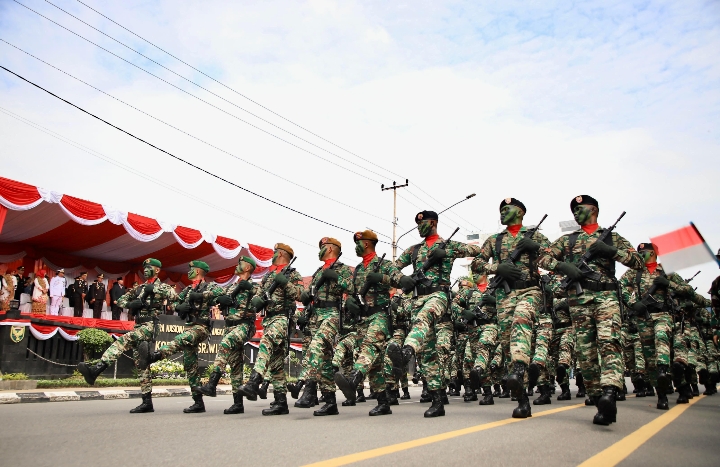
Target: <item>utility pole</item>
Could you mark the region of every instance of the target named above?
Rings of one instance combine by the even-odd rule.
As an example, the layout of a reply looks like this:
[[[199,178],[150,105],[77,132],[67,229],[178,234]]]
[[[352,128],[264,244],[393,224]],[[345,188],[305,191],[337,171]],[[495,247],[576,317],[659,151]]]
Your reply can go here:
[[[383,183],[381,186],[381,191],[393,190],[393,230],[392,247],[392,251],[393,261],[395,261],[397,252],[396,233],[398,219],[397,216],[396,209],[397,189],[405,187],[409,185],[408,179],[407,178],[404,185],[397,185],[394,180],[392,186],[385,187]]]

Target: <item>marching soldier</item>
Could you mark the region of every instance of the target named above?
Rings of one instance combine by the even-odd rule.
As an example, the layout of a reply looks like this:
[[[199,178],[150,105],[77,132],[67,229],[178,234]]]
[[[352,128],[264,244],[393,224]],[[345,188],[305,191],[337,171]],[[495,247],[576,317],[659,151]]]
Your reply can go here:
[[[198,368],[198,359],[199,347],[202,342],[208,339],[211,331],[211,309],[215,304],[217,298],[224,293],[223,289],[214,282],[205,281],[205,276],[210,270],[208,264],[198,259],[189,263],[188,279],[193,283],[184,288],[170,306],[171,310],[175,311],[181,319],[186,319],[186,327],[183,332],[175,336],[172,341],[151,353],[149,342],[145,341],[139,345],[140,363],[140,368],[144,370],[157,361],[167,358],[181,350],[183,351],[183,365],[188,377],[194,404],[182,411],[186,413],[200,413],[205,412],[203,393],[199,391],[200,385],[200,376]]]
[[[94,366],[89,366],[84,362],[79,363],[78,369],[89,385],[94,385],[96,378],[127,349],[133,349],[133,359],[139,372],[142,402],[139,406],[131,410],[130,413],[140,413],[153,412],[152,395],[152,381],[149,367],[142,368],[140,364],[140,355],[138,351],[140,344],[154,341],[155,335],[155,325],[158,319],[158,315],[163,312],[164,303],[176,300],[177,295],[173,287],[160,281],[158,277],[162,264],[158,259],[148,258],[143,263],[143,274],[146,280],[144,284],[137,285],[128,291],[117,300],[118,306],[128,309],[135,317],[134,329],[118,338],[104,353],[99,362]]]
[[[567,277],[582,287],[582,294],[573,286],[568,291],[570,312],[577,337],[578,359],[587,390],[598,410],[593,420],[594,424],[607,425],[615,421],[617,412],[615,403],[618,390],[622,390],[623,378],[622,349],[620,345],[620,307],[615,276],[615,263],[619,262],[632,269],[642,269],[643,261],[629,242],[614,231],[603,242],[595,241],[605,232],[597,223],[599,208],[598,201],[586,194],[573,198],[570,207],[574,217],[581,229],[562,236],[542,251],[538,263],[540,267]],[[586,265],[594,272],[588,276],[575,263],[587,252],[592,256]]]
[[[475,285],[470,280],[460,280],[458,286],[458,294],[453,296],[453,302],[451,305],[451,313],[455,335],[455,346],[451,366],[448,396],[460,396],[460,390],[464,383],[466,377],[469,378],[469,374],[464,373],[464,369],[466,346],[468,343],[468,327],[463,321],[460,315],[462,310],[455,304],[457,297],[463,294],[464,290],[470,290],[475,289]]]
[[[241,256],[234,274],[238,276],[237,282],[228,286],[222,295],[217,298],[217,302],[223,311],[225,318],[225,325],[224,336],[219,345],[219,349],[212,367],[208,383],[199,388],[198,392],[211,397],[216,397],[216,389],[226,365],[230,365],[230,374],[233,396],[233,403],[230,408],[224,410],[224,414],[237,414],[244,413],[243,397],[239,390],[243,383],[244,353],[244,345],[255,333],[255,311],[251,308],[250,303],[253,297],[261,293],[261,287],[250,279],[256,267],[256,262],[248,256]]]
[[[511,415],[515,418],[526,418],[531,416],[531,407],[524,387],[527,380],[529,386],[534,386],[544,368],[542,361],[531,362],[531,349],[533,326],[543,302],[537,260],[541,248],[547,248],[549,240],[537,230],[530,239],[525,233],[529,230],[522,224],[527,209],[522,202],[514,198],[506,198],[500,204],[500,222],[507,227],[503,232],[493,235],[487,239],[472,264],[473,271],[483,274],[494,274],[503,278],[508,285],[509,293],[500,287],[496,292],[496,297],[485,295],[486,304],[496,300],[500,336],[509,337],[509,356],[513,366],[507,378],[507,387],[518,401],[518,405]],[[517,263],[506,261],[515,248],[523,253]]]
[[[289,414],[287,402],[287,384],[284,361],[289,351],[289,333],[290,317],[295,314],[296,304],[303,290],[302,276],[289,265],[294,257],[294,251],[290,246],[283,243],[277,243],[274,248],[273,263],[261,282],[262,294],[255,296],[251,301],[251,306],[258,312],[264,312],[263,325],[263,335],[259,346],[257,358],[252,372],[247,383],[239,388],[239,392],[249,400],[266,399],[268,386],[272,383],[273,387],[274,403],[267,409],[262,410],[262,414],[268,416]]]

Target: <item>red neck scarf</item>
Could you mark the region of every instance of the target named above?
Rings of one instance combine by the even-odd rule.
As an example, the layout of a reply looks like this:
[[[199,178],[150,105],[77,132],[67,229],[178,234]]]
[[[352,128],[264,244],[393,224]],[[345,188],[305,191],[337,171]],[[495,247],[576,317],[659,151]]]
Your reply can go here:
[[[657,268],[658,264],[657,262],[652,262],[650,263],[646,263],[645,265],[648,270],[650,273],[654,273]]]
[[[478,289],[482,292],[485,292],[488,286],[488,283],[482,283],[477,285]]]
[[[198,284],[204,281],[204,279],[200,278],[201,279],[197,279],[193,280],[192,285],[193,288],[197,288]]]
[[[425,238],[425,241],[428,248],[433,246],[436,241],[438,240],[439,236],[438,234],[434,234]]]
[[[371,252],[362,256],[363,260],[363,265],[366,269],[367,268],[370,262],[377,256],[375,252]]]
[[[157,278],[157,276],[155,276],[151,278],[146,280],[146,284],[154,284],[154,283]]]
[[[516,237],[519,231],[522,227],[522,224],[519,224],[515,225],[507,226],[507,229],[510,234],[514,237]]]
[[[287,264],[282,264],[284,265],[271,265],[269,268],[269,272],[281,271],[286,265]]]
[[[330,259],[324,260],[324,264],[322,267],[322,269],[329,269],[331,265],[333,265],[337,258],[332,258]]]
[[[586,234],[591,235],[599,228],[598,222],[593,224],[590,224],[581,226],[582,229]]]

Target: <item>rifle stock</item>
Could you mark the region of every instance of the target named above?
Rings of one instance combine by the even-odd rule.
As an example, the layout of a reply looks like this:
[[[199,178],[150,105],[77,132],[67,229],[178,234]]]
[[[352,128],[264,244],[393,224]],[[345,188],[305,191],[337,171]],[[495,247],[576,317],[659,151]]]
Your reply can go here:
[[[426,276],[427,271],[428,271],[437,264],[437,260],[435,261],[426,261],[421,268],[415,270],[411,276],[416,285],[414,289],[413,298],[417,298],[418,294],[417,289],[417,285],[428,286],[430,285],[430,280]],[[445,249],[447,245],[455,234],[460,230],[458,226],[449,237],[442,242],[438,244],[438,249]]]

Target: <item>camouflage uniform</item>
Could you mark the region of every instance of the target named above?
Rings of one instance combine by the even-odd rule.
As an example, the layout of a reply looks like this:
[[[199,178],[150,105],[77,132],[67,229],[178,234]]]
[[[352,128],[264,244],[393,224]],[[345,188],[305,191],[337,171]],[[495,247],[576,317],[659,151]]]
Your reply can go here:
[[[238,292],[235,301],[238,305],[229,307],[226,313],[224,335],[219,345],[215,360],[213,364],[213,371],[222,373],[227,365],[230,365],[230,375],[233,394],[238,392],[243,383],[244,353],[244,345],[255,333],[255,312],[250,306],[251,298],[261,293],[261,287],[253,282],[251,290]],[[232,295],[238,286],[238,282],[227,286],[224,290],[224,294]]]
[[[310,354],[309,351],[310,344],[314,336],[318,329],[318,316],[314,312],[310,317],[308,323],[303,331],[302,344],[302,354],[301,369],[298,375],[298,380],[304,380],[308,379],[308,372],[310,368],[309,359]],[[298,309],[294,316],[294,321],[297,322],[298,318],[305,315],[305,310],[300,310]]]
[[[411,318],[410,313],[406,306],[407,300],[403,300],[401,296],[397,295],[393,297],[393,302],[400,301],[400,303],[392,308],[393,332],[392,336],[388,340],[388,345],[392,342],[401,347],[408,333]],[[392,363],[386,353],[384,363],[384,369],[386,382],[388,386],[395,390],[408,387],[407,367],[402,371],[401,378],[398,383],[392,370]]]
[[[440,323],[437,323],[435,327],[436,341],[436,348],[441,377],[442,377],[442,387],[445,388],[450,378],[450,368],[452,361],[453,324],[450,319],[450,315],[448,312],[442,319]]]
[[[476,367],[482,367],[481,376],[490,384],[487,372],[490,360],[494,355],[498,338],[498,326],[496,322],[497,313],[495,307],[485,306],[482,310],[490,319],[486,322],[471,321],[467,323],[467,345],[462,356],[465,378],[468,379],[471,371]],[[463,310],[472,310],[477,308],[485,294],[475,287],[462,289],[453,299],[452,308],[454,319],[459,320]]]
[[[178,295],[176,300],[171,305],[171,310],[175,311],[176,307],[182,303],[190,302],[189,293],[202,293],[203,297],[201,302],[190,303],[193,308],[188,316],[185,331],[175,336],[171,342],[157,349],[161,359],[165,359],[181,350],[183,351],[183,365],[188,377],[191,388],[200,386],[200,375],[198,369],[198,355],[199,345],[209,337],[211,322],[210,308],[215,304],[215,299],[224,293],[223,289],[214,282],[206,282],[202,279],[196,287],[188,286]]]
[[[159,279],[155,279],[153,287],[153,295],[145,294],[142,308],[136,313],[134,329],[119,338],[106,350],[101,358],[102,362],[109,366],[127,349],[133,348],[133,359],[138,372],[142,394],[152,393],[151,374],[149,367],[140,371],[138,363],[139,357],[137,347],[143,341],[149,342],[154,340],[154,321],[163,311],[163,303],[173,301],[178,297],[172,286],[162,283]],[[119,308],[124,308],[128,302],[139,298],[145,288],[145,284],[140,284],[130,289],[117,300]]]
[[[613,231],[611,237],[612,245],[617,248],[617,253],[612,259],[594,258],[589,262],[589,267],[601,275],[601,281],[582,281],[584,293],[578,296],[573,286],[567,291],[573,325],[576,333],[578,360],[588,394],[594,396],[601,396],[602,387],[612,386],[621,390],[623,386],[623,361],[620,331],[621,325],[621,318],[614,273],[616,260],[631,269],[640,269],[644,262],[629,242]],[[562,236],[550,245],[541,256],[538,265],[544,269],[555,272],[559,261],[576,262],[604,231],[601,227],[589,235],[582,229]],[[577,237],[571,252],[570,235]]]
[[[403,344],[412,348],[417,358],[422,353],[423,370],[427,381],[428,390],[433,391],[444,389],[445,385],[443,365],[447,365],[447,356],[449,352],[449,346],[439,352],[445,361],[441,361],[438,352],[438,338],[436,326],[442,321],[449,308],[448,298],[446,290],[450,285],[450,274],[454,259],[475,256],[479,253],[479,248],[473,245],[469,245],[454,241],[450,241],[445,245],[446,257],[424,274],[431,284],[427,287],[417,286],[418,297],[410,300],[409,306],[416,315],[413,321],[411,329]],[[425,241],[406,250],[398,257],[395,263],[400,271],[411,264],[415,271],[422,269],[431,251],[437,249],[436,245],[443,243],[443,239],[439,238],[429,247]],[[444,330],[440,335],[441,341],[445,339],[442,335],[448,331]],[[446,346],[446,341],[440,344]]]
[[[556,320],[552,337],[549,349],[549,354],[554,364],[554,369],[561,365],[568,369],[573,367],[575,342],[574,331],[569,313],[569,311],[563,308],[556,308]],[[569,375],[566,371],[564,379],[556,381],[561,385],[569,383]]]
[[[523,273],[522,280],[509,284],[511,290],[509,294],[502,288],[496,290],[498,321],[501,339],[509,338],[509,348],[507,363],[514,362],[530,365],[532,356],[531,349],[534,322],[538,319],[536,315],[543,303],[541,290],[538,285],[539,277],[535,256],[524,252],[515,264]],[[506,260],[515,247],[517,242],[523,238],[528,229],[523,226],[515,237],[507,229],[488,238],[483,245],[478,255],[472,262],[472,270],[479,274],[495,274],[499,264]],[[531,239],[541,245],[541,250],[548,247],[549,241],[541,232],[536,232]]]

